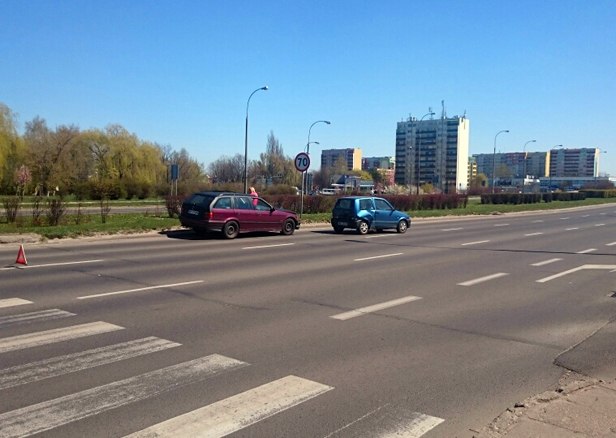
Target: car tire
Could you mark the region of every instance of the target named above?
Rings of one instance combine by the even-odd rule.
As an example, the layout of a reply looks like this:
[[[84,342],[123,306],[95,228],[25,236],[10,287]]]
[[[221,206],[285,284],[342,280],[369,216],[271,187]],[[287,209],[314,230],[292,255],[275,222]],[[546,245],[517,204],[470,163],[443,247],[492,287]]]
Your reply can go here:
[[[408,228],[408,224],[406,220],[402,220],[398,223],[397,228],[397,232],[402,234],[406,232]]]
[[[230,239],[234,239],[239,233],[239,225],[237,222],[233,221],[228,221],[224,226],[222,231],[225,238]]]
[[[344,229],[343,227],[332,227],[334,228],[334,232],[338,234],[342,233]]]
[[[368,233],[370,229],[370,226],[367,221],[361,220],[357,227],[357,231],[359,234],[364,235]]]
[[[281,229],[281,234],[286,235],[291,235],[294,233],[296,224],[294,220],[292,219],[286,219],[283,224],[282,231]]]

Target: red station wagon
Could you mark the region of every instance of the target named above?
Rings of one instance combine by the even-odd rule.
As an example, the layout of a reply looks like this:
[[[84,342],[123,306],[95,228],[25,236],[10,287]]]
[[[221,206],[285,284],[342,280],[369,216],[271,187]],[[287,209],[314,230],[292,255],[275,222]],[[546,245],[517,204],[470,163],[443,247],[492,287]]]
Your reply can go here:
[[[212,231],[222,232],[225,237],[231,239],[235,238],[240,233],[262,231],[279,232],[285,235],[292,235],[301,225],[296,213],[286,210],[273,207],[263,199],[249,195],[229,192],[200,192],[192,195],[183,202],[179,218],[182,225],[201,233]]]

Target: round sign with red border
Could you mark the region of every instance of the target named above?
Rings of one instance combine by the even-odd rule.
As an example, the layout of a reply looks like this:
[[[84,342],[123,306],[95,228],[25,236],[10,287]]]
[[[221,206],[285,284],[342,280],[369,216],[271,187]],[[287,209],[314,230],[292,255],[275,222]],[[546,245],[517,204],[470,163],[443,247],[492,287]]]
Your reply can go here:
[[[303,152],[300,152],[295,158],[295,166],[298,171],[303,172],[304,172],[309,168],[310,164],[310,159],[307,153]]]

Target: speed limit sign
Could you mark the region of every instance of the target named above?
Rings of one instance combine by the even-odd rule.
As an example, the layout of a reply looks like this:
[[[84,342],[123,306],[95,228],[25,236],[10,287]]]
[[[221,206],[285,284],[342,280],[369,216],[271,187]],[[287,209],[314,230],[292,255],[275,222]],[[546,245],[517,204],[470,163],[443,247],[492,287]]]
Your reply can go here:
[[[307,153],[301,152],[295,158],[295,166],[298,171],[303,172],[304,172],[309,168],[310,164],[310,159]]]

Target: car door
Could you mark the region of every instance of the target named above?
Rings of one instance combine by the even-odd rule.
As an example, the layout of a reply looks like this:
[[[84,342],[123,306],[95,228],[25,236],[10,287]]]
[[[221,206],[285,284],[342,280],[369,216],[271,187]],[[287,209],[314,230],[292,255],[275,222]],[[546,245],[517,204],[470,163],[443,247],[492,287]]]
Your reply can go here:
[[[363,198],[358,200],[358,211],[357,215],[360,219],[364,219],[368,222],[370,226],[375,226],[375,208],[371,198]]]
[[[254,208],[254,204],[255,198],[252,196],[236,196],[234,199],[234,211],[240,225],[240,232],[259,231],[258,225],[259,221],[257,212]]]
[[[395,209],[385,200],[381,198],[374,198],[374,203],[376,208],[375,215],[375,228],[395,228],[397,225],[397,216],[395,213]]]
[[[258,221],[257,227],[263,231],[280,231],[282,228],[282,223],[285,217],[283,213],[276,210],[269,204],[262,199],[256,199],[255,210],[257,211]]]

